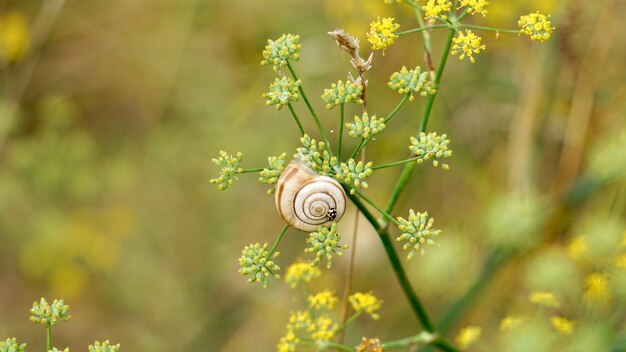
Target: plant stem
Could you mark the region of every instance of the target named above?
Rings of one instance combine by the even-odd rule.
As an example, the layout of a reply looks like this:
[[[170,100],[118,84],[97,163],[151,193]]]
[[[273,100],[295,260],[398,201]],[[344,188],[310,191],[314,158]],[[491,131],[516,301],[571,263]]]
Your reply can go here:
[[[50,351],[51,347],[51,327],[50,325],[46,325],[46,352]]]
[[[385,118],[384,122],[386,123],[391,120],[391,119],[400,109],[406,102],[409,98],[411,95],[411,93],[406,93],[400,101],[394,108]]]
[[[263,168],[254,168],[250,169],[243,169],[237,173],[253,173],[260,172],[265,169]]]
[[[362,314],[362,311],[358,311],[347,319],[344,324],[337,329],[336,332],[340,332],[347,328],[348,326]]]
[[[426,332],[422,332],[417,335],[401,339],[389,341],[384,343],[383,346],[385,351],[395,349],[401,349],[409,347],[414,347],[417,345],[424,345],[432,343],[435,339],[435,336],[433,334]]]
[[[386,217],[397,225],[398,221],[392,216],[388,213],[384,211],[379,207],[370,199],[357,189],[353,189],[358,196],[360,197],[373,207],[382,215]]]
[[[354,352],[354,348],[338,344],[331,342],[326,342],[324,347],[317,351],[322,351],[326,349],[327,348],[332,348],[343,351]]]
[[[350,159],[354,159],[356,156],[361,150],[365,145],[367,142],[367,140],[366,139],[362,139],[360,143],[350,156]]]
[[[403,160],[380,165],[372,167],[372,170],[376,170],[386,168],[404,164],[415,161],[419,159],[419,157],[415,157],[411,158]]]
[[[298,88],[301,95],[313,117],[316,124],[319,130],[329,152],[332,157],[332,152],[330,146],[331,145],[325,132],[321,124],[306,95],[301,84]],[[296,74],[289,61],[287,61],[287,66],[294,80],[297,82],[298,78]]]
[[[408,30],[395,33],[398,35],[404,35],[408,34],[422,31],[432,29],[441,28],[445,28],[450,27],[446,24],[440,24],[442,25],[422,26],[424,27],[415,28]]]
[[[475,25],[461,24],[460,23],[459,28],[468,28],[482,30],[490,31],[500,33],[498,32],[517,34],[521,32],[518,30],[514,30],[500,29],[492,27],[481,26]]]
[[[337,158],[340,162],[341,161],[342,141],[344,126],[344,105],[342,102],[340,105],[340,119],[339,134],[338,147]]]
[[[301,135],[304,135],[305,133],[305,132],[301,124],[291,103],[288,103],[287,105],[300,131]]]
[[[275,241],[270,250],[268,257],[270,257],[274,254],[278,247],[278,246],[287,230],[290,227],[287,223],[283,228],[278,237]]]

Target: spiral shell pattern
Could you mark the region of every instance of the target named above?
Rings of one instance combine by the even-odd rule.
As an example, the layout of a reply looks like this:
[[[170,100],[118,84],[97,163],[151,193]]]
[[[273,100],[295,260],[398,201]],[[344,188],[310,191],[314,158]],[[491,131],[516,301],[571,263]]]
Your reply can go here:
[[[316,231],[320,225],[328,227],[334,222],[339,221],[345,212],[346,195],[342,187],[335,179],[325,176],[320,176],[299,161],[293,160],[288,164],[278,180],[275,196],[276,207],[280,215],[288,224],[297,229],[308,232]]]

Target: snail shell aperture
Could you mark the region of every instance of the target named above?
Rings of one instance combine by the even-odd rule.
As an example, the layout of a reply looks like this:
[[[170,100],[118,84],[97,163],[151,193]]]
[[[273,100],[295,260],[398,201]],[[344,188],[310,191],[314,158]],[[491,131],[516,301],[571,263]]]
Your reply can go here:
[[[320,225],[328,227],[333,223],[340,220],[345,212],[346,200],[346,195],[340,183],[333,178],[318,175],[300,161],[293,160],[286,166],[277,182],[275,197],[276,206],[280,215],[288,224],[297,229],[308,232],[316,231]]]

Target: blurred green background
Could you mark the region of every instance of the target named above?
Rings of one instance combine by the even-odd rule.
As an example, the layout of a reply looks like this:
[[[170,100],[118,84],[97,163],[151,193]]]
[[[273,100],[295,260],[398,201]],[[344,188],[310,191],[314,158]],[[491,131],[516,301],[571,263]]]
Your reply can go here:
[[[362,40],[362,53],[370,52],[364,34],[376,16],[394,16],[404,30],[418,26],[409,7],[384,5],[382,0],[207,0],[117,0],[111,1],[1,0],[0,11],[0,337],[17,337],[35,351],[44,348],[43,330],[28,321],[28,308],[39,297],[66,299],[74,318],[54,330],[55,345],[79,350],[96,339],[120,342],[125,351],[273,351],[290,311],[298,308],[297,295],[283,283],[273,283],[266,291],[237,274],[240,249],[250,242],[272,242],[282,225],[270,196],[254,175],[245,175],[225,193],[207,181],[217,173],[210,161],[221,150],[244,152],[244,167],[264,167],[268,156],[296,150],[299,135],[287,111],[266,107],[262,95],[275,73],[259,64],[266,40],[288,32],[302,35],[302,57],[295,67],[326,128],[337,129],[338,112],[325,110],[319,96],[330,83],[344,78],[351,68],[347,58],[325,32],[342,27]],[[503,263],[454,328],[470,323],[484,326],[486,340],[496,339],[498,321],[509,311],[524,310],[524,300],[531,289],[555,290],[569,304],[567,314],[589,326],[604,325],[610,334],[587,351],[605,351],[615,332],[624,326],[625,279],[610,262],[620,254],[626,204],[625,41],[624,4],[618,1],[494,0],[485,19],[474,16],[470,22],[515,29],[518,16],[538,10],[550,14],[557,31],[548,43],[532,43],[526,36],[482,34],[487,47],[474,64],[450,58],[428,129],[449,134],[454,155],[448,173],[425,165],[419,168],[396,209],[399,216],[411,209],[427,210],[444,232],[436,246],[406,264],[412,282],[435,318],[471,286],[492,248],[516,248],[515,255]],[[363,334],[393,340],[419,331],[374,232],[362,222],[357,245],[354,289],[374,292],[385,300],[381,321],[358,323],[347,335],[348,341],[358,341]],[[376,52],[369,78],[369,112],[386,115],[401,97],[386,87],[389,75],[403,65],[424,67],[422,36],[403,36],[382,56]],[[416,97],[367,151],[368,159],[376,163],[404,159],[409,136],[416,133],[424,100]],[[577,304],[585,292],[584,278],[597,271],[611,279],[607,295],[591,315]],[[370,197],[383,204],[401,170],[396,168],[379,171],[368,181]],[[284,269],[298,257],[304,258],[304,235],[292,231],[281,244],[279,264]],[[342,292],[347,260],[345,256],[314,286]],[[581,236],[591,237],[586,261],[574,259],[572,241]],[[435,58],[439,57],[445,33],[433,32]],[[296,106],[308,131],[315,131],[302,103]],[[348,244],[353,221],[344,221],[339,226]],[[359,107],[349,107],[347,117],[358,112]],[[353,207],[344,219],[353,219]]]

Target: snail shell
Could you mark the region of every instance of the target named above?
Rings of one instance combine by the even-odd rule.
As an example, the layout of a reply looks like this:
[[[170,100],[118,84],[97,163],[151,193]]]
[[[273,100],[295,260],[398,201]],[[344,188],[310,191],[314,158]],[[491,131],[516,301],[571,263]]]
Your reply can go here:
[[[346,195],[341,185],[333,178],[318,175],[300,161],[293,160],[286,166],[277,182],[275,197],[276,207],[281,217],[291,226],[303,231],[310,232],[317,230],[320,225],[328,227],[334,222],[339,221],[345,212],[346,200]]]

